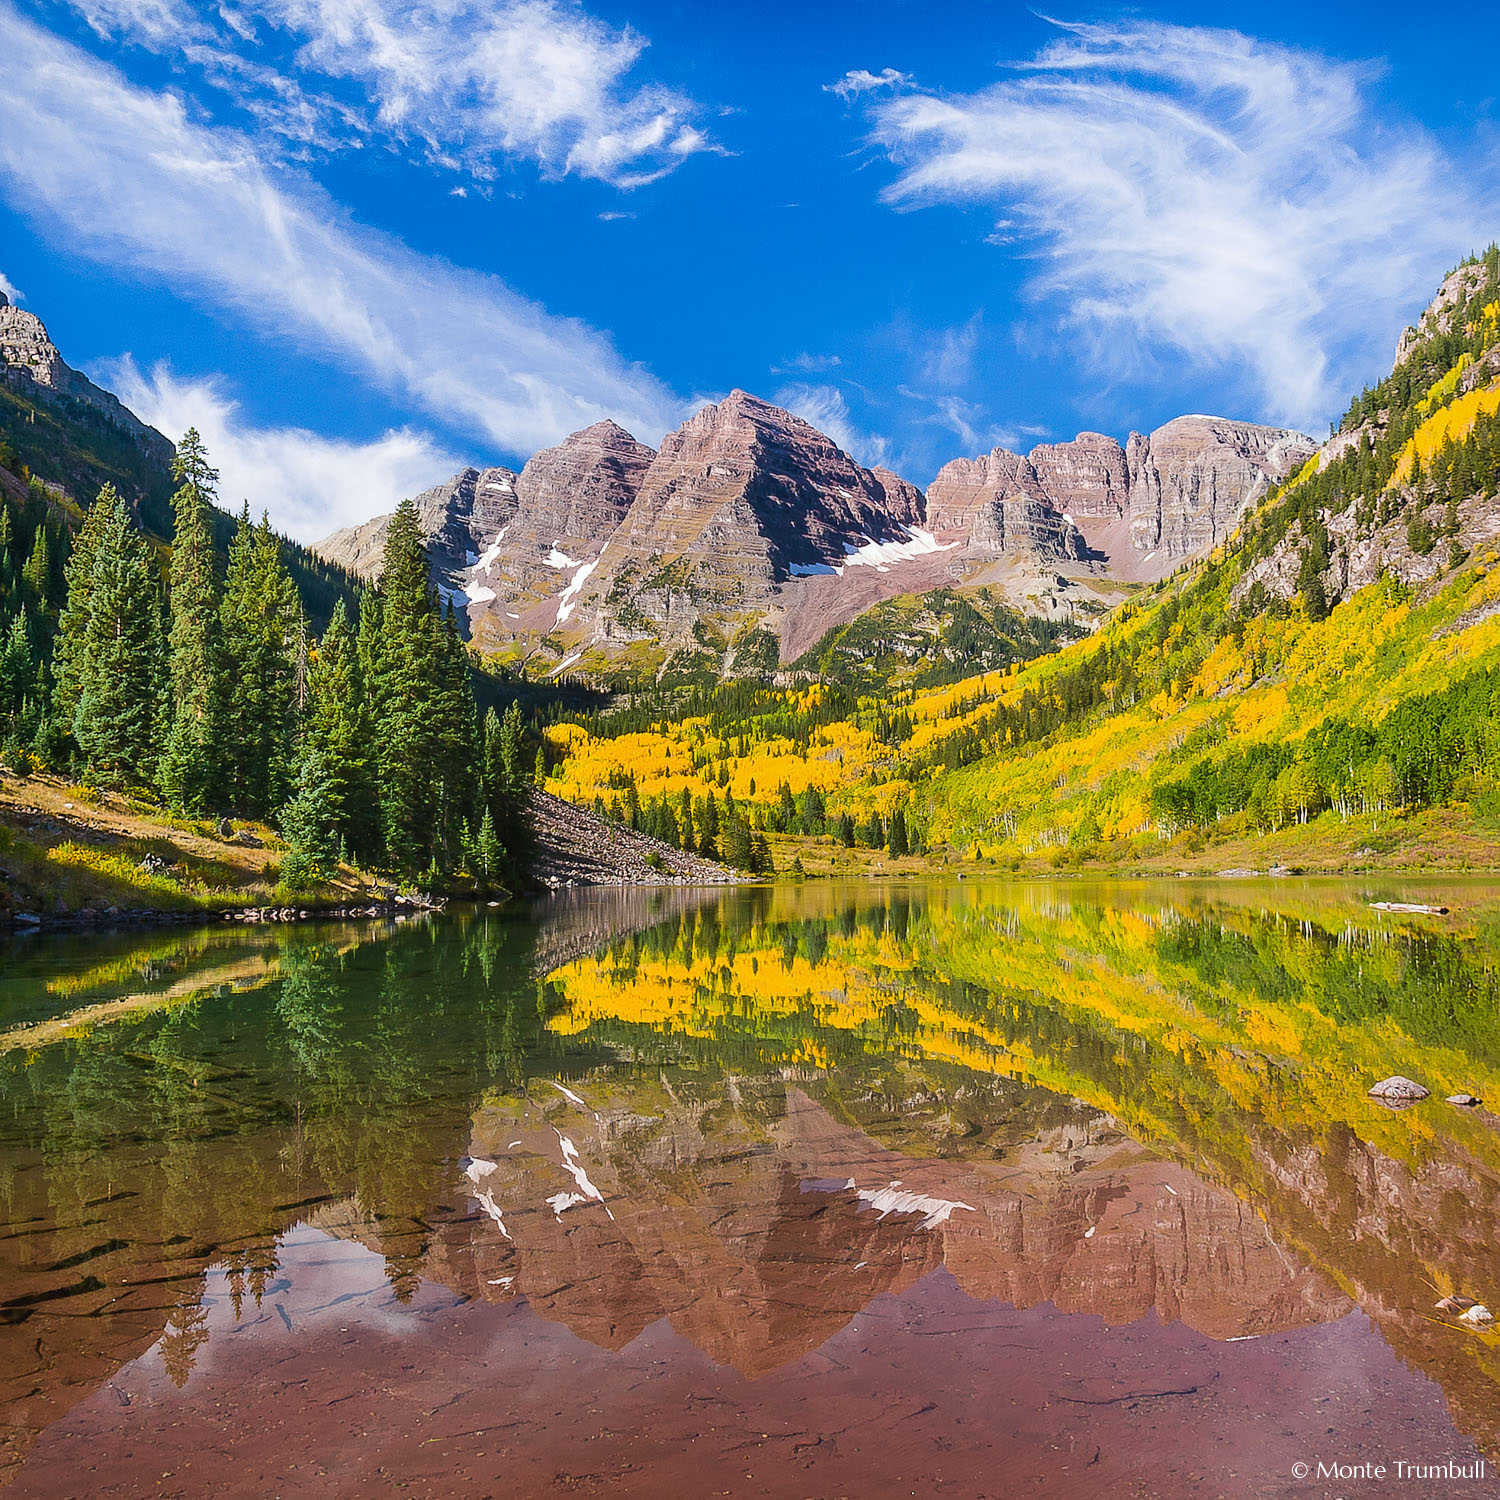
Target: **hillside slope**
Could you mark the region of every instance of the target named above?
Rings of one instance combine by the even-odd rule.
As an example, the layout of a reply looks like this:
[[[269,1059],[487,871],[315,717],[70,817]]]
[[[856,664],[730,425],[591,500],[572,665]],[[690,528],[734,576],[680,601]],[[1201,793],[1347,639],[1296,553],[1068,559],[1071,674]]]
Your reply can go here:
[[[873,696],[827,682],[800,691],[707,696],[682,720],[638,712],[552,730],[559,789],[586,799],[631,780],[642,803],[721,789],[773,828],[828,832],[842,813],[875,830],[897,810],[927,849],[1006,860],[1212,863],[1216,842],[1241,857],[1303,858],[1336,845],[1343,863],[1401,862],[1421,837],[1430,840],[1418,857],[1487,864],[1500,857],[1500,499],[1500,252],[1493,250],[1452,273],[1418,325],[1403,336],[1391,375],[1356,399],[1329,442],[1293,476],[1272,488],[1225,544],[1119,607],[1099,632],[1055,654],[945,686]],[[1447,849],[1430,848],[1433,828],[1446,829]]]

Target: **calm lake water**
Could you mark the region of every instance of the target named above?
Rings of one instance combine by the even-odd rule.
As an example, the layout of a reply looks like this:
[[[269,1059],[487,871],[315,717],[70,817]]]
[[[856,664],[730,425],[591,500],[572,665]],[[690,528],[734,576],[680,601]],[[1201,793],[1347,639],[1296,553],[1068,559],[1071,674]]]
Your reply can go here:
[[[939,882],[568,894],[541,905],[412,921],[14,941],[0,960],[0,1480],[17,1496],[280,1494],[780,1496],[1259,1496],[1500,1494],[1500,1333],[1462,1328],[1433,1307],[1452,1291],[1500,1306],[1500,1116],[1443,1102],[1461,1090],[1500,1105],[1500,906],[1481,885],[1181,881],[1135,884]],[[1393,1112],[1365,1093],[1392,1072],[1422,1080],[1433,1098]],[[1445,901],[1448,918],[1390,918],[1368,904],[1391,895]],[[1329,1478],[1329,1465],[1386,1465],[1386,1477]],[[1399,1473],[1396,1464],[1455,1466],[1442,1479]]]

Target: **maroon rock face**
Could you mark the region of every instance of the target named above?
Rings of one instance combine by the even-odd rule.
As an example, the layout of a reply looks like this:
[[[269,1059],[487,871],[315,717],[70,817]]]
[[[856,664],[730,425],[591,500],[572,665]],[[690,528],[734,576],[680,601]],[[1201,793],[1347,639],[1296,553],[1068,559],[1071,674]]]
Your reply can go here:
[[[1003,449],[946,464],[925,495],[888,469],[865,469],[802,418],[738,389],[685,422],[654,451],[611,422],[600,422],[531,458],[518,477],[505,470],[469,470],[417,499],[439,583],[466,608],[471,632],[480,645],[529,653],[547,640],[550,654],[649,643],[669,650],[736,638],[751,624],[769,627],[791,655],[890,595],[958,585],[976,574],[1008,577],[1027,598],[1056,584],[1058,570],[1132,577],[1159,572],[1221,540],[1258,493],[1305,458],[1313,446],[1297,434],[1210,418],[1182,418],[1124,448],[1112,437],[1086,431],[1071,442],[1037,446],[1027,458]],[[378,570],[387,517],[333,536],[319,550],[368,577]]]
[[[475,576],[482,586],[495,586],[500,599],[489,609],[489,628],[498,628],[496,605],[514,633],[562,629],[609,646],[642,639],[684,643],[704,620],[724,625],[767,607],[789,579],[843,568],[845,556],[874,540],[910,544],[910,527],[922,525],[922,492],[890,472],[867,470],[800,418],[738,390],[669,433],[655,456],[614,428],[610,452],[579,446],[593,480],[572,472],[569,493],[607,492],[619,525],[600,529],[610,510],[602,505],[589,512],[593,535],[562,531],[564,520],[529,537],[533,552],[553,544],[553,530],[573,537],[573,546],[556,542],[552,579],[515,579],[533,590],[520,596]],[[504,539],[505,554],[516,556],[529,542],[510,533]],[[530,462],[522,472],[522,512],[528,511]],[[596,476],[604,462],[615,464],[616,477],[604,484]],[[619,459],[621,444],[634,444],[630,463]],[[587,435],[580,433],[552,453],[563,453]]]
[[[1114,518],[1124,514],[1127,503],[1127,472],[1125,451],[1116,439],[1099,433],[1083,432],[1070,443],[1039,445],[1028,456],[1041,484],[1056,508],[1075,518]]]
[[[942,540],[956,542],[968,555],[987,557],[1018,556],[1057,561],[1082,559],[1087,551],[1083,539],[1048,492],[1032,462],[1000,447],[979,458],[954,460],[942,468],[927,491],[928,528]]]
[[[48,401],[71,400],[82,402],[101,414],[109,423],[125,432],[145,456],[156,465],[169,465],[174,455],[173,444],[158,431],[142,422],[111,393],[93,384],[87,377],[67,365],[38,317],[11,304],[5,294],[0,291],[0,379],[24,389],[28,394]]]
[[[867,471],[804,420],[737,389],[718,405],[706,407],[665,440],[620,531],[619,544],[630,552],[716,561],[722,543],[768,561],[776,577],[787,577],[792,566],[808,567],[840,563],[852,542],[904,539],[904,526],[921,524],[923,511],[921,492],[891,473]]]
[[[1203,416],[1178,417],[1146,437],[1132,433],[1128,450],[1130,545],[1139,553],[1161,552],[1173,561],[1201,554],[1229,536],[1248,508],[1274,483],[1296,471],[1314,452],[1317,444],[1301,433]]]

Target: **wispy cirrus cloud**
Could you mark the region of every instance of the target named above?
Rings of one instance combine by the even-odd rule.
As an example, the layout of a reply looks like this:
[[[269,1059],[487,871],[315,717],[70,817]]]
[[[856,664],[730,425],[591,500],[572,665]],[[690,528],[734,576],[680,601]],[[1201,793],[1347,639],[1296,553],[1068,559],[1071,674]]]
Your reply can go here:
[[[874,139],[902,169],[883,197],[899,209],[939,203],[983,206],[996,216],[993,243],[1015,244],[1041,262],[1032,289],[1061,306],[1062,321],[1093,335],[1093,357],[1129,363],[1144,353],[1216,365],[1251,390],[1263,416],[1306,424],[1325,418],[1347,387],[1378,366],[1414,295],[1486,234],[1496,199],[1493,183],[1464,178],[1428,135],[1392,120],[1370,99],[1373,69],[1221,30],[1132,22],[1064,27],[1068,34],[986,90],[962,96],[911,88],[869,104]]]
[[[651,440],[675,422],[679,402],[647,371],[622,359],[606,336],[578,321],[552,315],[498,280],[413,252],[391,236],[360,226],[309,179],[265,163],[252,140],[240,133],[196,124],[176,97],[136,89],[100,61],[37,27],[0,0],[0,96],[6,99],[6,121],[0,132],[0,191],[17,211],[40,223],[75,251],[161,282],[275,339],[287,340],[414,404],[451,428],[473,431],[506,454],[526,453],[607,415]]]
[[[863,68],[850,70],[834,83],[824,85],[824,91],[836,94],[847,101],[867,93],[884,89],[899,89],[913,82],[913,75],[888,67],[877,74]]]
[[[426,434],[402,427],[367,443],[333,439],[297,427],[259,427],[247,420],[221,380],[179,378],[163,363],[144,372],[127,356],[96,372],[140,418],[174,439],[195,426],[220,474],[220,502],[234,511],[246,501],[255,515],[268,510],[278,528],[298,541],[313,542],[340,527],[358,523],[458,471],[465,463]]]
[[[633,30],[612,28],[568,0],[434,0],[417,8],[394,0],[248,0],[217,7],[180,0],[70,0],[96,33],[185,60],[271,131],[304,148],[327,151],[368,142],[413,149],[434,164],[487,180],[504,160],[530,160],[548,177],[582,176],[630,188],[666,175],[689,156],[717,149],[697,122],[700,107],[680,90],[652,81],[631,81],[647,41]]]
[[[857,427],[844,392],[834,385],[796,382],[781,387],[773,397],[774,403],[796,415],[832,439],[844,451],[866,466],[890,463],[890,442],[884,437],[871,435]]]

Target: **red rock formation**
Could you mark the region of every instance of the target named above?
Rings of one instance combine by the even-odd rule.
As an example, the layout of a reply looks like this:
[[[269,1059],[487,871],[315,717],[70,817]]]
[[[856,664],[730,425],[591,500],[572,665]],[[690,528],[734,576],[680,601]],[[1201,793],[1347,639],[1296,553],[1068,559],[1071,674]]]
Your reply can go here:
[[[1115,438],[1094,432],[1084,432],[1068,443],[1038,445],[1028,456],[1042,486],[1055,508],[1074,518],[1116,518],[1126,512],[1128,483],[1125,451]]]
[[[1186,416],[1173,420],[1146,437],[1132,433],[1128,449],[1130,546],[1140,553],[1160,552],[1175,561],[1201,554],[1230,535],[1248,508],[1274,483],[1296,471],[1311,455],[1317,445],[1300,433],[1202,416]]]
[[[11,304],[5,294],[0,291],[0,377],[32,396],[47,401],[79,401],[92,408],[128,436],[151,463],[161,466],[169,465],[174,455],[174,445],[158,431],[137,419],[113,394],[93,384],[86,376],[68,366],[51,340],[43,323],[33,314]]]
[[[774,630],[788,659],[885,597],[963,584],[979,575],[1032,601],[1059,585],[1057,574],[1153,576],[1222,539],[1256,495],[1312,451],[1298,434],[1207,418],[1183,418],[1123,448],[1115,439],[1087,431],[1068,443],[1040,445],[1026,458],[1002,449],[944,466],[926,496],[888,469],[865,469],[803,419],[739,390],[694,415],[653,451],[610,422],[599,423],[532,457],[521,473],[470,470],[418,499],[440,583],[466,610],[479,644],[529,653],[546,641],[548,662],[576,660],[588,646],[618,651],[638,641],[670,650],[728,643],[756,624]],[[377,571],[387,521],[381,518],[327,539],[320,551],[367,576]]]
[[[940,539],[957,542],[968,554],[982,556],[1022,555],[1055,561],[1083,559],[1087,550],[1081,535],[1064,516],[1030,461],[1000,447],[976,459],[958,459],[944,465],[926,493],[928,526]]]

